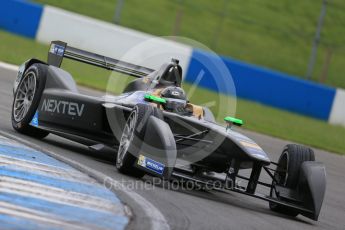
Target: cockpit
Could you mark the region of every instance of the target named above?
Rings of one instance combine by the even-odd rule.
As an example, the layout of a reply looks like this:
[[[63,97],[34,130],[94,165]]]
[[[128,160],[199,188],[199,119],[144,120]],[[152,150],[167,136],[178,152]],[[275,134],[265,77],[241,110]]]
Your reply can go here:
[[[209,111],[208,109],[206,110],[202,107],[189,103],[187,96],[185,92],[181,87],[182,79],[182,69],[180,65],[178,60],[174,59],[169,63],[163,64],[160,69],[151,73],[145,77],[133,81],[128,84],[123,93],[137,91],[144,91],[148,92],[149,96],[147,99],[149,100],[153,98],[159,101],[164,101],[164,103],[159,103],[162,109],[182,115],[193,116],[200,119],[206,115],[205,111]],[[206,113],[209,114],[210,112]]]

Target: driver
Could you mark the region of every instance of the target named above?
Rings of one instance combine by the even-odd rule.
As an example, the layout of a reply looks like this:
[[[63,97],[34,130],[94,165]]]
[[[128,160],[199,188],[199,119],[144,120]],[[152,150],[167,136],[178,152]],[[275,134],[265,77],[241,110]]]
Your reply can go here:
[[[185,91],[180,87],[174,86],[169,86],[162,90],[160,94],[161,94],[161,97],[167,99],[167,103],[164,105],[164,109],[169,111],[186,114],[190,114],[191,112],[190,110],[186,108],[188,103]]]

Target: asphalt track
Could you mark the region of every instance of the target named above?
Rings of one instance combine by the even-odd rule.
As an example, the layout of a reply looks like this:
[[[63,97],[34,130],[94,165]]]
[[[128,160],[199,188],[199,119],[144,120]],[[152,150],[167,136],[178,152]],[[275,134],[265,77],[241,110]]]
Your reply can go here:
[[[19,137],[50,151],[89,167],[118,181],[123,182],[136,193],[144,198],[161,212],[171,229],[291,229],[345,229],[345,157],[315,149],[316,159],[323,162],[326,166],[327,176],[327,188],[324,202],[318,222],[299,216],[293,219],[270,211],[266,202],[238,194],[232,193],[209,192],[201,191],[185,191],[163,188],[159,186],[145,188],[145,182],[152,181],[152,177],[146,177],[142,180],[136,180],[118,173],[113,164],[114,154],[110,152],[100,153],[92,152],[86,147],[51,134],[42,141],[36,140],[19,134],[13,131],[10,121],[10,115],[12,100],[12,86],[16,74],[14,70],[5,69],[1,66],[0,71],[0,131]],[[150,221],[146,214],[149,210],[144,211],[133,198],[122,193],[119,197],[132,208],[133,218],[128,229],[150,229]],[[282,140],[251,132],[244,131],[244,133],[258,142],[273,160],[277,160],[284,145],[289,142]],[[84,89],[80,91],[98,96],[99,92]],[[328,130],[320,130],[321,133]]]

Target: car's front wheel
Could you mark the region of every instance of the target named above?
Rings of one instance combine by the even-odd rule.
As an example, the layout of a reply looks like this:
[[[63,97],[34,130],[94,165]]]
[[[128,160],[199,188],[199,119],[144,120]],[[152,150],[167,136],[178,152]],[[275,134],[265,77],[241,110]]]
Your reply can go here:
[[[274,175],[275,181],[272,182],[272,186],[271,190],[270,195],[275,198],[280,199],[275,192],[274,187],[276,185],[282,186],[290,189],[294,189],[297,187],[298,183],[301,164],[306,161],[315,161],[315,158],[313,150],[307,147],[299,145],[293,144],[288,144],[284,149],[280,157],[276,171]],[[276,212],[291,216],[296,216],[300,213],[297,210],[281,205],[270,202],[269,205],[270,209]]]
[[[147,122],[150,116],[154,116],[162,119],[161,111],[156,108],[146,104],[137,104],[131,112],[127,119],[124,129],[122,133],[118,150],[116,157],[116,166],[119,171],[124,174],[139,178],[143,177],[145,174],[145,172],[135,167],[134,164],[136,163],[137,157],[135,153],[140,147],[140,142],[144,141],[144,137],[145,135]],[[139,146],[132,146],[137,145]]]

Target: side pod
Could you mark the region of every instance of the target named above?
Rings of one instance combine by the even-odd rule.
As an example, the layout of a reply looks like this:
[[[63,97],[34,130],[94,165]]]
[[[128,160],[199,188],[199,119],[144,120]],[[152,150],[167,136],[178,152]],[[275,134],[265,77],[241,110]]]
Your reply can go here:
[[[160,164],[164,164],[164,170],[162,174],[152,171],[144,170],[157,176],[163,177],[165,179],[170,179],[176,160],[177,155],[176,144],[173,134],[169,126],[165,121],[151,115],[147,124],[147,129],[145,133],[144,142],[141,147],[140,153],[149,159]],[[140,160],[140,154],[139,156],[139,162]]]
[[[300,213],[303,215],[314,220],[318,220],[318,218],[320,211],[324,198],[326,186],[326,174],[324,165],[322,163],[310,161],[307,161],[302,163],[300,171],[298,189],[299,194],[303,199],[303,206],[311,211],[313,213]]]

